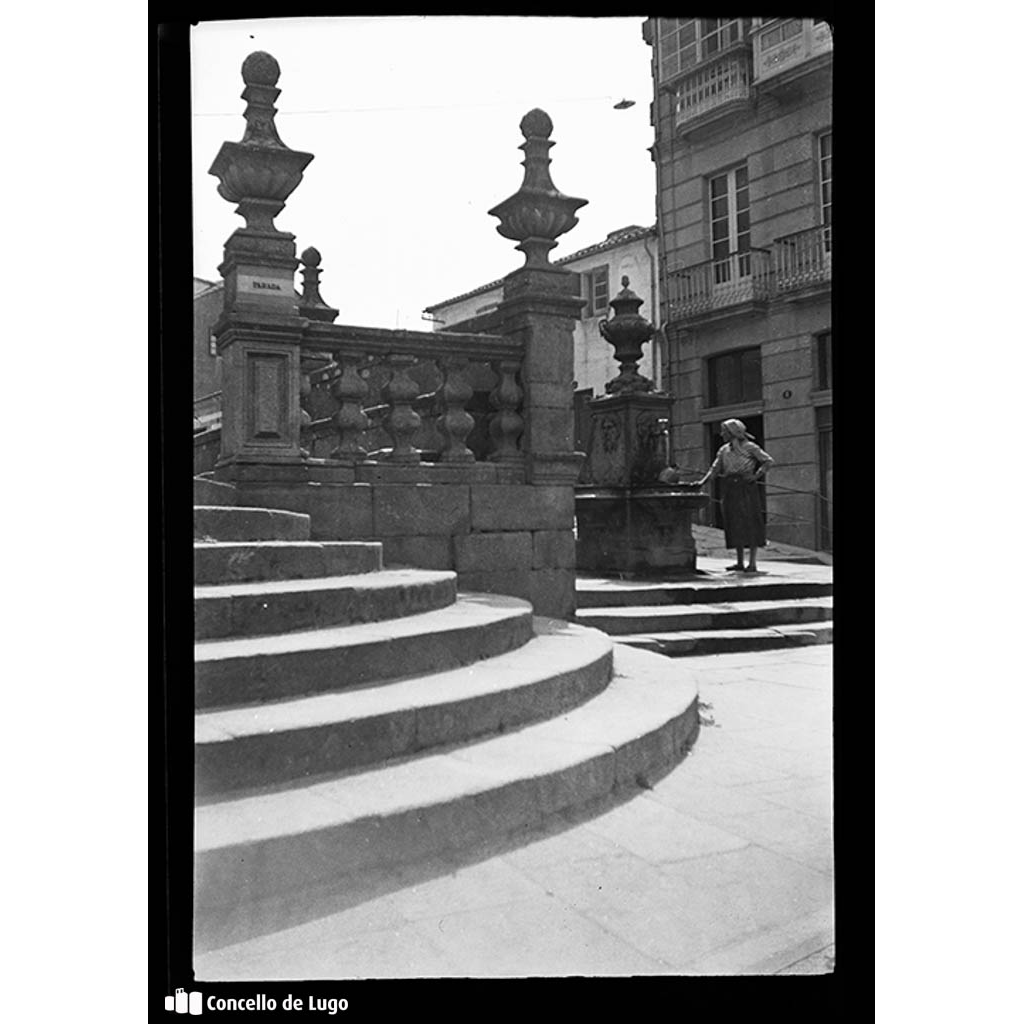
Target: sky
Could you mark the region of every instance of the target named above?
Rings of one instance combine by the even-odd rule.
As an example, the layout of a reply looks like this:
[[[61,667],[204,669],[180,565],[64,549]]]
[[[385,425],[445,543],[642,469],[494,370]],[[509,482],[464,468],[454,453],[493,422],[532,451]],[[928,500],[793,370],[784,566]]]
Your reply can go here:
[[[551,175],[558,190],[589,201],[551,256],[553,260],[603,240],[620,227],[655,223],[655,174],[648,149],[655,140],[648,116],[652,93],[650,50],[641,36],[642,18],[414,17],[307,18],[201,23],[192,30],[194,275],[216,282],[225,240],[243,221],[217,192],[217,179],[207,173],[223,141],[240,141],[244,129],[241,63],[255,49],[271,53],[281,66],[276,124],[284,144],[315,156],[275,224],[296,235],[297,254],[312,245],[322,253],[321,293],[340,312],[338,323],[429,330],[422,309],[505,275],[522,264],[523,256],[495,230],[498,222],[486,211],[517,190],[522,180],[519,121],[533,106],[545,109],[554,121]],[[621,98],[636,101],[628,110],[613,109]]]

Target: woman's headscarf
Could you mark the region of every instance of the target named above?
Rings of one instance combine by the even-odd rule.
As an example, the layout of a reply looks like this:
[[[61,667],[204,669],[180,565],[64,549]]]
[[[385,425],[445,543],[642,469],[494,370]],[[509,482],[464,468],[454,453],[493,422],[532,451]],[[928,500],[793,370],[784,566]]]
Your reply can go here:
[[[739,440],[746,439],[753,440],[753,436],[748,433],[743,422],[739,419],[731,418],[722,422],[722,427],[730,434],[732,439]]]

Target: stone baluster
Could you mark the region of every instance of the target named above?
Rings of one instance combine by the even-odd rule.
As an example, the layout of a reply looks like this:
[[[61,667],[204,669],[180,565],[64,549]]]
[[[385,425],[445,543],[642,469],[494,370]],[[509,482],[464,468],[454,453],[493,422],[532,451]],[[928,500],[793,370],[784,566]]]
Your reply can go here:
[[[385,429],[392,441],[392,449],[388,461],[403,464],[419,464],[421,455],[412,443],[422,419],[412,406],[419,394],[420,388],[408,371],[418,361],[414,355],[392,354],[387,360],[392,375],[382,390],[382,395],[388,407],[384,422]]]
[[[332,383],[331,393],[340,406],[334,418],[339,440],[337,447],[331,452],[331,459],[353,462],[364,460],[368,452],[362,445],[362,436],[370,424],[363,410],[363,404],[370,388],[358,372],[359,361],[355,356],[337,351],[335,359],[341,371]]]
[[[449,356],[438,362],[443,374],[443,383],[439,393],[442,399],[442,409],[437,421],[438,430],[444,442],[441,461],[451,463],[467,463],[475,461],[473,453],[465,443],[474,426],[473,416],[464,409],[472,397],[473,391],[467,376],[468,359],[461,357]]]
[[[517,382],[517,374],[521,367],[519,360],[499,360],[490,364],[499,379],[489,397],[490,404],[495,411],[490,418],[489,431],[495,448],[489,458],[492,462],[521,462],[525,455],[518,447],[519,438],[524,433],[525,423],[520,411],[524,393]]]

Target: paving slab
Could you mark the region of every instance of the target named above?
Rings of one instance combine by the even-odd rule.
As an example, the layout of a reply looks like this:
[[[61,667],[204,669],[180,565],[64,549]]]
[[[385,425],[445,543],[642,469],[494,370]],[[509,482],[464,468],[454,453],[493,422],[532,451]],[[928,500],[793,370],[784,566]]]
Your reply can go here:
[[[196,961],[198,980],[249,978],[584,976],[824,973],[834,958],[832,858],[829,804],[831,763],[827,743],[792,749],[766,742],[756,749],[756,715],[772,712],[764,732],[786,741],[787,723],[819,721],[830,695],[831,648],[821,648],[809,664],[796,659],[797,651],[690,658],[703,700],[721,725],[705,727],[689,757],[628,802],[604,806],[596,816],[553,817],[547,824],[465,860],[393,872],[381,891],[351,897],[340,911],[325,900],[316,920],[221,947]],[[749,671],[763,665],[792,666],[806,684],[751,680]],[[681,663],[666,659],[665,684]]]

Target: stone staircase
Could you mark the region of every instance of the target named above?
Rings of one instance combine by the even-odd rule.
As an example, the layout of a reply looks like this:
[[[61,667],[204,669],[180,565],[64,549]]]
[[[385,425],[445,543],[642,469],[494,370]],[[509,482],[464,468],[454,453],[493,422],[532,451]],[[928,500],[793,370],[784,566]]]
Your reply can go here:
[[[627,581],[579,577],[577,585],[577,623],[604,631],[620,643],[674,657],[763,650],[832,642],[832,586],[830,570],[821,569],[818,579],[776,575],[771,572],[750,578],[731,574],[712,574],[675,581]],[[816,574],[807,569],[809,578]]]
[[[364,875],[509,836],[650,782],[679,762],[699,730],[695,682],[661,657],[614,643],[597,629],[534,616],[528,602],[505,596],[457,593],[455,573],[383,566],[380,543],[310,542],[307,515],[237,506],[232,487],[195,480],[195,891],[197,952],[235,939],[268,908],[317,893],[355,889]]]

